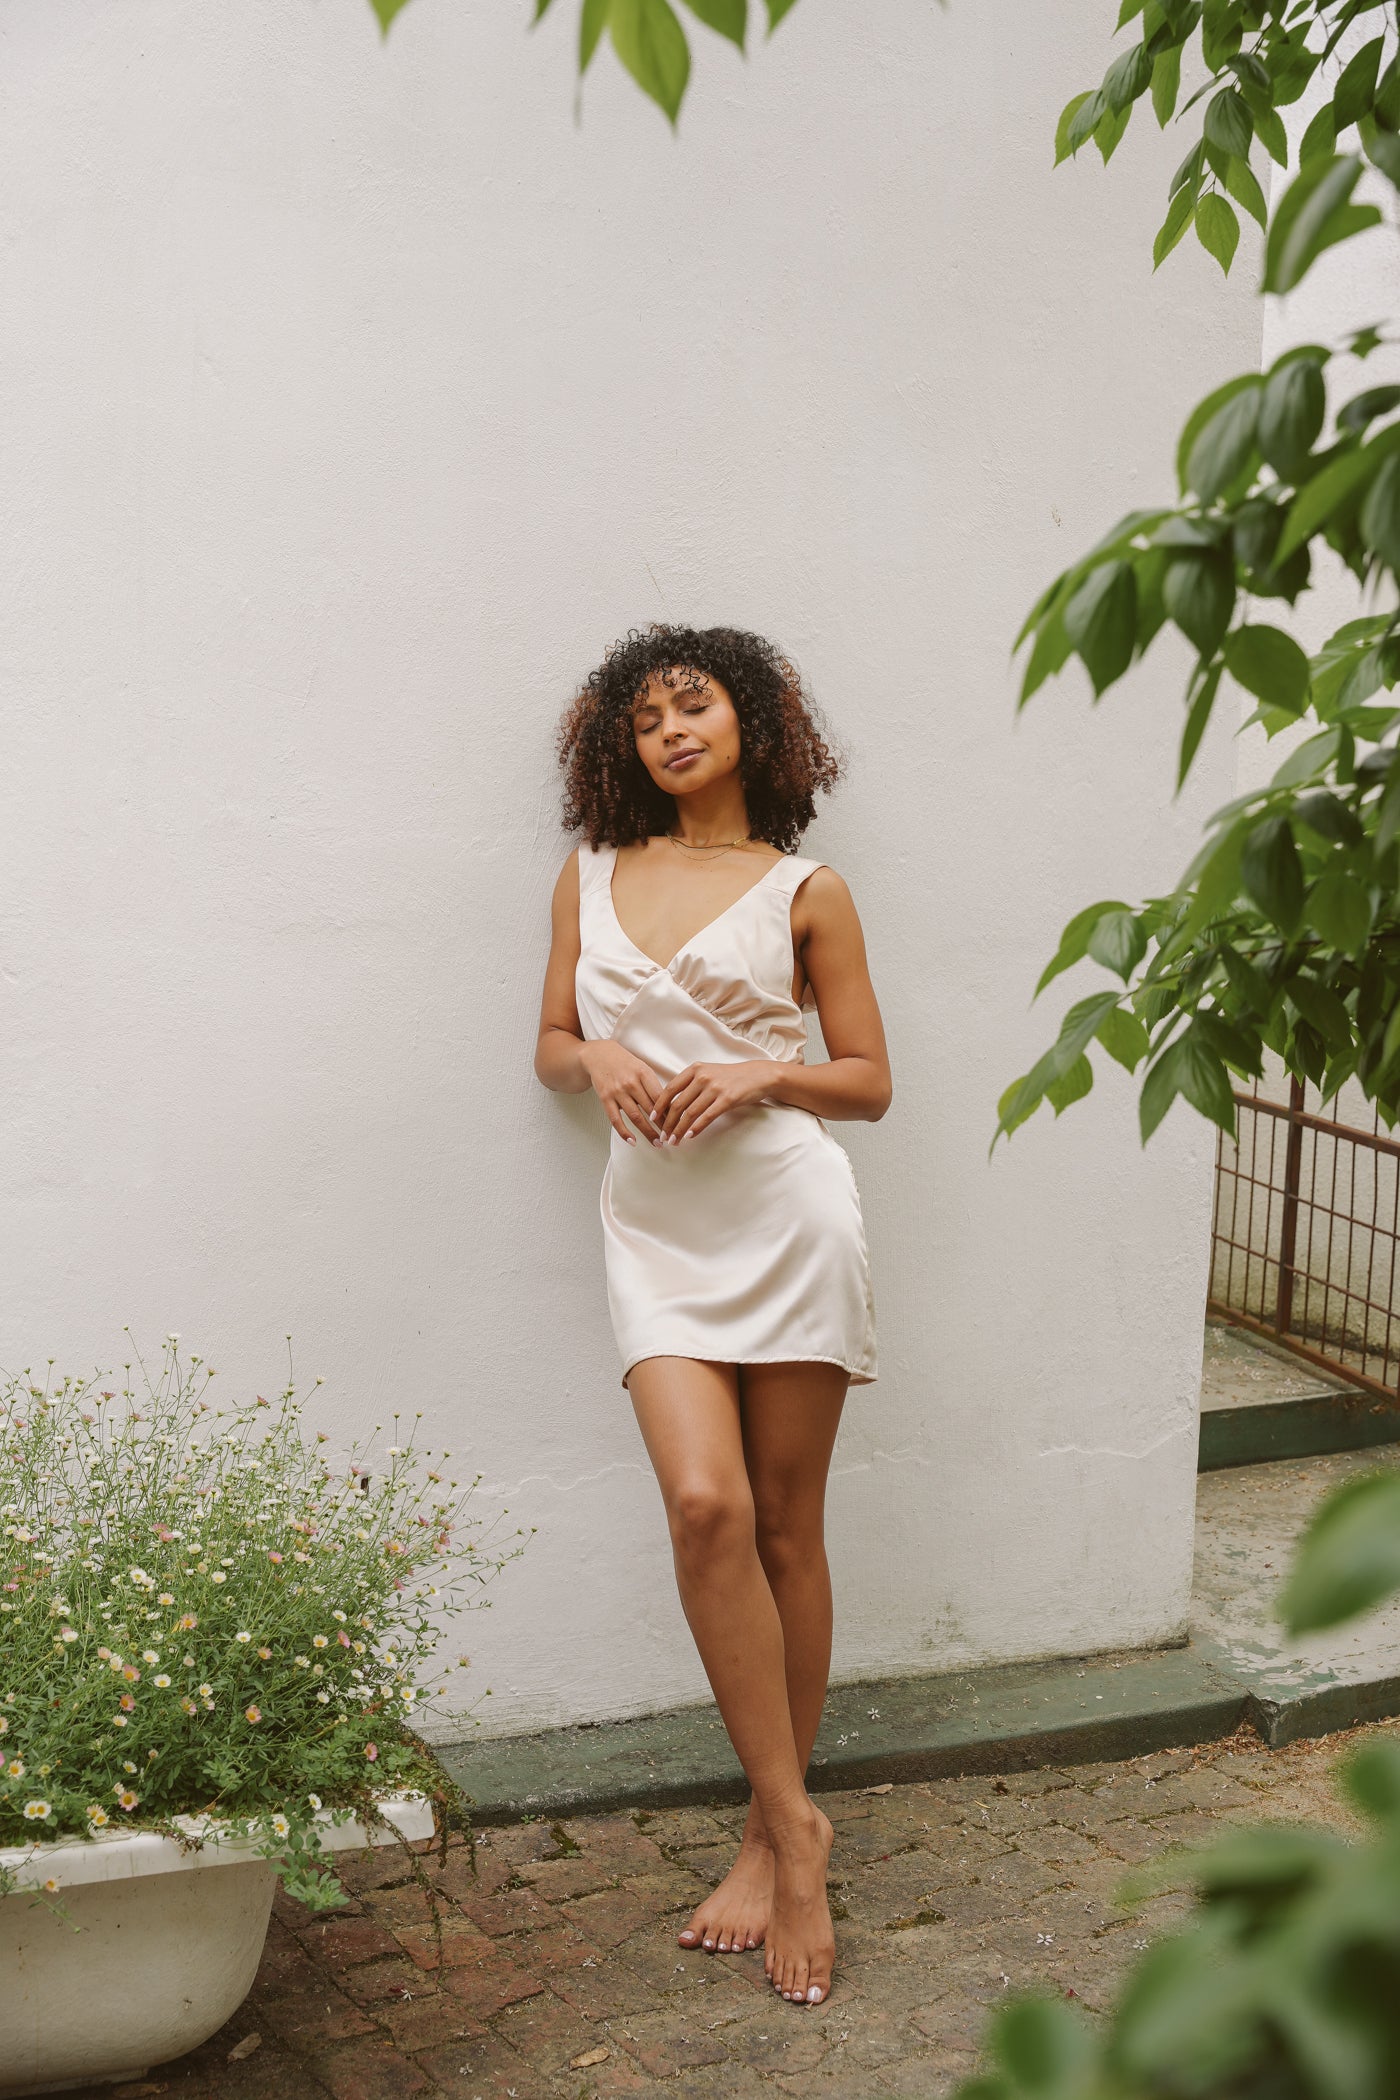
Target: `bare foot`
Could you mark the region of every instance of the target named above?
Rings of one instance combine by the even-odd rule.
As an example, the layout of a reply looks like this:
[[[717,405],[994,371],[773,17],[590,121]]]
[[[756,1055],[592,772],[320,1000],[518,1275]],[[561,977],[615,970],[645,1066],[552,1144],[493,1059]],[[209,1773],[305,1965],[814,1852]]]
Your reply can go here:
[[[834,1934],[827,1900],[826,1876],[834,1835],[830,1821],[809,1801],[809,1819],[781,1832],[773,1832],[775,1870],[773,1902],[766,1944],[765,1969],[776,1990],[792,2002],[818,2003],[829,1996],[835,1951]]]
[[[678,1943],[687,1949],[701,1947],[706,1951],[744,1951],[762,1944],[766,1936],[774,1889],[774,1856],[771,1844],[746,1830],[735,1862],[720,1884],[696,1909],[688,1926],[678,1935]]]

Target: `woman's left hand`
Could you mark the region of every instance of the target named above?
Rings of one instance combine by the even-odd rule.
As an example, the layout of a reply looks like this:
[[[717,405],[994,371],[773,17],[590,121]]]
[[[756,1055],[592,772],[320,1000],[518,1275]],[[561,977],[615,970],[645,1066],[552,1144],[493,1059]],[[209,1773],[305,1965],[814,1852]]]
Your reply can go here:
[[[735,1063],[692,1063],[667,1083],[652,1104],[652,1118],[661,1144],[693,1138],[720,1115],[759,1100],[772,1089],[775,1075],[774,1061],[756,1060]]]

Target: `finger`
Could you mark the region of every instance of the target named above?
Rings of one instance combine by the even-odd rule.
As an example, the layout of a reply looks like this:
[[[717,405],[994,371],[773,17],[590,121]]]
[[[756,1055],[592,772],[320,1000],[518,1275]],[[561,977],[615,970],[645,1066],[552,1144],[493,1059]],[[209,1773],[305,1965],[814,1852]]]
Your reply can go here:
[[[636,1076],[636,1082],[642,1094],[654,1104],[658,1095],[662,1090],[663,1084],[659,1077],[649,1066],[639,1063]]]
[[[706,1083],[697,1079],[687,1088],[676,1095],[661,1122],[662,1135],[670,1139],[676,1135],[682,1118],[689,1107],[703,1096]]]
[[[677,1142],[688,1135],[697,1117],[714,1102],[715,1097],[712,1090],[707,1088],[694,1096],[682,1106],[672,1130],[672,1139]]]
[[[696,1065],[686,1065],[685,1071],[679,1071],[673,1079],[667,1079],[664,1086],[660,1086],[651,1103],[651,1113],[661,1119],[682,1087],[689,1086],[697,1074]]]
[[[717,1101],[705,1105],[690,1126],[683,1134],[685,1139],[692,1139],[710,1125],[723,1110],[721,1104]]]
[[[635,1097],[625,1097],[623,1099],[623,1106],[627,1114],[646,1140],[651,1144],[659,1141],[653,1125],[650,1112],[645,1102]]]
[[[609,1121],[613,1128],[628,1144],[635,1144],[635,1137],[628,1128],[619,1110],[608,1106],[607,1112]]]

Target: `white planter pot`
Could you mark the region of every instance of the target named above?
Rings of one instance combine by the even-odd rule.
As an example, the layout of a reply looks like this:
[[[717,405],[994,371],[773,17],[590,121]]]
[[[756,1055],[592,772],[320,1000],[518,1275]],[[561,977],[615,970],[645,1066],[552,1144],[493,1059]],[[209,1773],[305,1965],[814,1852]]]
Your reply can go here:
[[[0,1900],[0,2095],[3,2099],[133,2079],[201,2044],[230,2017],[250,1989],[261,1959],[276,1879],[274,1869],[250,1844],[209,1819],[176,1818],[181,1827],[205,1841],[198,1852],[154,1833],[115,1831],[0,1851],[0,1865],[16,1872],[21,1888]],[[431,1801],[420,1794],[385,1795],[380,1812],[408,1839],[428,1837],[434,1829]],[[339,1851],[394,1840],[353,1820],[335,1825],[325,1810],[318,1815],[324,1849]],[[28,1893],[55,1877],[71,1923]]]

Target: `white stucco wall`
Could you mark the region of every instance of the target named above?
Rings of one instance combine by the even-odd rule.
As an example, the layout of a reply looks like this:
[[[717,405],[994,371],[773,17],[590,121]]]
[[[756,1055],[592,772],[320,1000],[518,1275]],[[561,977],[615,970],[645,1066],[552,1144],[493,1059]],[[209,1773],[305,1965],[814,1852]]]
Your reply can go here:
[[[863,915],[897,1075],[890,1116],[844,1129],[864,1195],[878,1296],[882,1378],[850,1399],[830,1491],[840,1676],[1171,1640],[1186,1614],[1213,1142],[1182,1104],[1142,1152],[1133,1083],[1116,1069],[1058,1124],[1043,1112],[987,1163],[996,1100],[1100,975],[1085,966],[1028,1004],[1065,919],[1091,899],[1167,888],[1234,778],[1227,724],[1172,803],[1185,657],[1169,641],[1095,712],[1075,671],[1015,721],[1008,646],[1031,597],[1126,508],[1171,493],[1174,437],[1191,401],[1258,355],[1258,306],[1194,246],[1153,277],[1149,249],[1181,142],[1137,120],[1113,166],[1050,167],[1057,111],[1105,65],[1112,8],[1087,0],[1016,10],[808,0],[746,64],[704,32],[678,141],[602,52],[573,125],[571,8],[527,37],[525,0],[415,0],[382,50],[362,0],[13,0],[3,40],[4,591],[0,1068],[0,1364],[119,1361],[123,1321],[152,1353],[174,1327],[241,1392],[280,1376],[285,1332],[337,1438],[404,1408],[536,1536],[466,1635],[491,1730],[629,1713],[705,1695],[606,1317],[597,1200],[606,1125],[593,1099],[549,1095],[530,1072],[551,885],[562,857],[552,734],[571,686],[619,630],[657,616],[754,625],[794,651],[850,754],[849,780],[804,843],[847,875]]]

